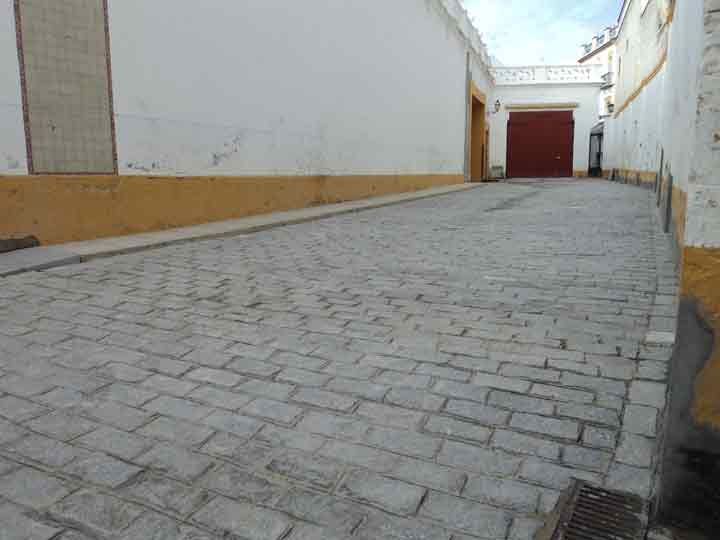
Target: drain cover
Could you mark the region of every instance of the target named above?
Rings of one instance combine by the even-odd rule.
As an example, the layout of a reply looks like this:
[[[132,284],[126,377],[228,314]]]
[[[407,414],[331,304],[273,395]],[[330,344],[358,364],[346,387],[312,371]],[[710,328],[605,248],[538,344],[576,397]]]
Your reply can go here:
[[[643,540],[647,525],[648,505],[644,500],[632,494],[603,489],[579,480],[575,480],[560,511],[558,523],[550,540]]]

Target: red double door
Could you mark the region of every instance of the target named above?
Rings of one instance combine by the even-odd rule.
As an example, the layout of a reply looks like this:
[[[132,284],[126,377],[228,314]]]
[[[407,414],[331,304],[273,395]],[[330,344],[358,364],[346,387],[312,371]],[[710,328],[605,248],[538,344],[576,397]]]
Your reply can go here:
[[[572,111],[539,111],[537,112],[511,112],[508,127],[507,166],[507,176],[524,178],[545,177],[573,177],[573,157],[574,123]]]

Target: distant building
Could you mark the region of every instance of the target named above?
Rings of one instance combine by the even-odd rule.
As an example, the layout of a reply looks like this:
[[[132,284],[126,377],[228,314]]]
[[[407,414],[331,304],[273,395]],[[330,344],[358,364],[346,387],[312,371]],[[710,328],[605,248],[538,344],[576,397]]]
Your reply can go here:
[[[590,42],[581,46],[581,56],[577,63],[583,65],[594,64],[603,66],[603,84],[599,98],[599,117],[603,119],[614,113],[615,103],[615,86],[617,78],[618,58],[616,49],[617,27],[606,27],[603,32],[593,37]]]

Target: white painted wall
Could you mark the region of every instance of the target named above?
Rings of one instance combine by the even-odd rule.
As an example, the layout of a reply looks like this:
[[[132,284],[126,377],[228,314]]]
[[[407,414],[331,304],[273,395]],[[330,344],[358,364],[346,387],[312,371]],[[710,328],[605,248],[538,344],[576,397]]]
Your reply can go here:
[[[573,169],[587,171],[589,158],[589,140],[591,128],[598,122],[597,102],[600,83],[573,84],[560,83],[556,84],[501,85],[495,87],[494,99],[499,99],[502,105],[501,111],[491,116],[490,123],[491,134],[490,153],[490,167],[500,167],[506,171],[507,141],[507,127],[510,112],[520,112],[507,110],[506,105],[549,103],[579,103],[578,107],[574,109],[575,131],[573,155]]]
[[[201,5],[195,0],[126,0],[110,3],[110,28],[120,173],[224,174],[243,175],[313,174],[462,173],[464,160],[466,44],[456,23],[437,0],[394,0],[271,2],[264,0],[218,0]],[[488,81],[478,73],[475,83],[488,92]]]
[[[698,162],[696,154],[698,96],[702,68],[701,63],[704,35],[702,2],[677,2],[674,18],[668,32],[667,60],[661,71],[617,117],[606,121],[606,168],[626,169],[655,172],[659,170],[661,150],[665,151],[664,171],[673,175],[674,185],[686,193],[697,174],[696,167]],[[633,92],[632,84],[636,84],[637,76],[624,71],[619,83],[626,94]],[[628,33],[639,24],[627,19],[619,38],[629,39]],[[639,58],[638,65],[650,66],[651,62]],[[647,53],[653,58],[658,54],[654,48]],[[689,227],[685,234],[693,234]],[[693,213],[689,208],[688,217]]]
[[[0,174],[27,174],[26,148],[23,119],[21,91],[18,61],[13,0],[0,0]]]

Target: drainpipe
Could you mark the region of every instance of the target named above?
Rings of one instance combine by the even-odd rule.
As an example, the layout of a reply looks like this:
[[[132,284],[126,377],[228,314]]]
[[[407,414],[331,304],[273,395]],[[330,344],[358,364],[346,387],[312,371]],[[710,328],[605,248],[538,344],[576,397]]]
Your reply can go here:
[[[471,182],[470,173],[470,129],[471,107],[471,99],[470,92],[472,75],[470,62],[471,58],[469,50],[466,54],[466,68],[465,101],[466,108],[465,121],[465,137],[464,160],[464,182],[467,183]]]

